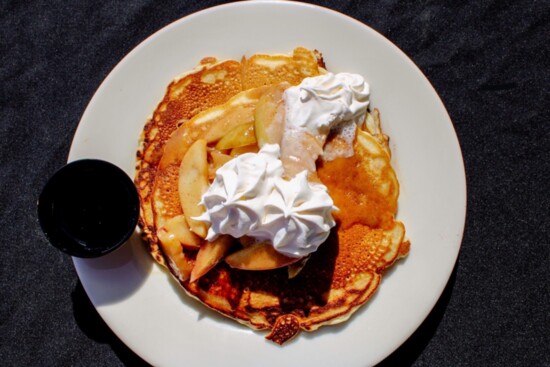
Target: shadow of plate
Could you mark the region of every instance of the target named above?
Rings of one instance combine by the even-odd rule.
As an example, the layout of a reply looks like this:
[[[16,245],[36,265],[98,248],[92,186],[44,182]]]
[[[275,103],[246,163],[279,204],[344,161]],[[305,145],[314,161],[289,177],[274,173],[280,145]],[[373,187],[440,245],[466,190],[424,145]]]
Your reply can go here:
[[[122,342],[110,329],[98,313],[86,293],[80,281],[78,281],[71,294],[73,306],[73,312],[76,323],[80,330],[89,338],[97,343],[109,345],[112,350],[121,362],[126,366],[149,367],[150,365],[143,360]],[[89,361],[90,366],[94,364],[94,361]],[[82,361],[85,365],[87,361]]]
[[[93,303],[97,306],[107,305],[119,302],[131,296],[138,290],[148,277],[153,266],[153,262],[146,250],[145,246],[138,233],[136,231],[124,245],[115,251],[99,258],[91,259],[81,259],[75,258],[74,262],[83,285]]]

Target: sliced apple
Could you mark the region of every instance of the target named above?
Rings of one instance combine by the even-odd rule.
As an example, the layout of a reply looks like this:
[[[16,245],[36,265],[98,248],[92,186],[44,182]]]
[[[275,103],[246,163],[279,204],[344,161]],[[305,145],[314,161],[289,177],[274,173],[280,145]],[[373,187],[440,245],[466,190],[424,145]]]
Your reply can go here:
[[[161,236],[164,238],[172,237],[179,241],[181,245],[185,248],[193,250],[193,249],[198,250],[202,244],[203,240],[190,230],[186,219],[184,215],[178,215],[174,217],[167,220],[165,224],[159,229],[158,233],[159,239]]]
[[[214,150],[214,151],[209,152],[212,159],[212,163],[215,170],[216,170],[222,166],[230,160],[234,158],[229,155]]]
[[[301,272],[310,256],[305,256],[298,261],[289,265],[288,266],[288,275],[289,279],[291,279],[295,277]]]
[[[215,178],[216,172],[218,169],[230,160],[234,158],[233,157],[227,154],[222,153],[216,150],[213,150],[209,152],[210,156],[209,165],[208,170],[209,168],[209,174],[208,172],[209,180],[211,181]]]
[[[245,153],[257,153],[258,151],[258,147],[255,143],[251,145],[243,146],[234,148],[231,150],[230,155],[232,158]]]
[[[254,115],[254,122],[256,139],[260,148],[261,147],[266,144],[270,144],[275,143],[280,144],[284,126],[284,110],[285,108],[283,98],[284,90],[291,86],[287,83],[283,83],[271,86],[262,96],[257,103]]]
[[[183,158],[180,166],[178,187],[181,205],[186,220],[189,225],[191,231],[203,239],[207,235],[208,226],[206,223],[193,219],[193,217],[199,216],[205,212],[204,206],[199,204],[202,194],[207,190],[209,185],[208,176],[208,169],[206,143],[204,139],[199,139],[188,149]]]
[[[232,267],[243,270],[267,270],[274,269],[286,266],[296,262],[300,260],[300,258],[293,258],[285,256],[276,251],[270,243],[266,242],[262,242],[244,248],[230,255],[225,258],[226,263]]]
[[[246,101],[239,104],[237,99],[234,105],[227,106],[225,111],[211,123],[208,130],[204,136],[204,138],[209,144],[217,142],[225,136],[233,131],[236,127],[246,123],[250,123],[254,121],[254,112],[256,101]],[[242,97],[245,99],[246,95]]]
[[[159,230],[157,234],[159,239],[161,248],[169,260],[168,264],[175,272],[181,281],[185,281],[189,278],[193,268],[193,266],[183,251],[182,246],[175,236],[169,235],[167,231]]]
[[[235,148],[255,144],[256,142],[256,137],[254,131],[254,122],[249,122],[237,126],[227,134],[221,138],[215,146],[216,150],[223,150]]]
[[[237,94],[219,108],[209,122],[205,130],[204,139],[210,144],[215,143],[228,134],[236,127],[245,123],[254,122],[254,110],[259,99],[269,87],[263,85],[262,87],[252,88]],[[194,121],[200,123],[202,121]]]
[[[190,283],[195,281],[204,275],[217,264],[221,261],[231,246],[233,240],[231,236],[223,235],[210,242],[205,242],[198,251],[195,264],[191,272],[190,279]]]

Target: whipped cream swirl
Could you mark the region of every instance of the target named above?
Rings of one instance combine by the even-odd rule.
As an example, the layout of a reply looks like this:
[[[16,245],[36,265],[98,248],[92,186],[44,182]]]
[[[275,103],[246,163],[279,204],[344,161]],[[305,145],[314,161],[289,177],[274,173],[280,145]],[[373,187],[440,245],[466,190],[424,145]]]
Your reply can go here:
[[[269,241],[279,253],[292,257],[303,257],[315,251],[327,238],[335,222],[331,213],[335,208],[325,186],[319,183],[308,183],[306,170],[289,180],[283,178],[284,171],[279,157],[280,149],[278,144],[265,144],[258,153],[245,153],[231,160],[217,170],[215,179],[207,191],[203,194],[201,202],[206,208],[206,213],[196,218],[210,224],[206,239],[210,241],[214,239],[220,234],[228,234],[236,238],[246,235],[255,238],[258,242]]]
[[[353,155],[353,144],[358,126],[363,123],[369,103],[369,86],[365,81],[363,77],[357,74],[343,73],[334,74],[328,73],[321,76],[306,78],[298,85],[287,89],[284,93],[285,111],[285,124],[281,144],[282,148],[281,155],[285,170],[288,175],[292,176],[305,169],[311,172],[315,171],[317,158],[322,155],[324,160],[331,160],[341,157],[349,157]],[[326,142],[330,132],[334,138]]]
[[[344,122],[352,122],[357,125],[363,122],[369,102],[370,89],[363,77],[357,74],[343,73],[334,74],[328,73],[320,76],[305,78],[299,85],[288,88],[284,94],[286,113],[286,124],[285,129],[291,129],[305,130],[314,136],[325,135],[338,124]]]

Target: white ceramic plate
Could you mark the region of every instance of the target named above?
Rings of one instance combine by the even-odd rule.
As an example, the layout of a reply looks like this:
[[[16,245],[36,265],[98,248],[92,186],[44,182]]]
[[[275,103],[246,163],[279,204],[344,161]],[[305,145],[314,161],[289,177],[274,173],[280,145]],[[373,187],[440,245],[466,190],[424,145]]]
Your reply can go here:
[[[376,295],[345,324],[323,328],[312,334],[303,333],[282,348],[266,341],[263,333],[253,331],[214,313],[187,297],[174,281],[150,259],[138,239],[134,238],[121,249],[103,258],[90,260],[74,259],[76,270],[89,297],[107,324],[133,351],[155,366],[248,366],[323,365],[360,366],[376,364],[401,345],[424,320],[440,296],[454,267],[461,241],[465,218],[466,194],[464,169],[460,150],[452,124],[440,99],[428,81],[410,59],[389,41],[365,25],[346,16],[320,7],[290,2],[245,2],[216,7],[184,18],[155,33],[126,56],[100,86],[83,115],[72,145],[69,160],[84,158],[101,158],[117,164],[133,177],[135,154],[139,135],[144,123],[161,99],[169,82],[176,76],[192,68],[204,57],[237,58],[259,52],[286,53],[299,45],[322,51],[328,68],[335,72],[345,71],[362,74],[371,86],[372,106],[381,109],[383,129],[390,137],[393,160],[401,185],[398,218],[405,223],[412,246],[409,256],[387,273]]]

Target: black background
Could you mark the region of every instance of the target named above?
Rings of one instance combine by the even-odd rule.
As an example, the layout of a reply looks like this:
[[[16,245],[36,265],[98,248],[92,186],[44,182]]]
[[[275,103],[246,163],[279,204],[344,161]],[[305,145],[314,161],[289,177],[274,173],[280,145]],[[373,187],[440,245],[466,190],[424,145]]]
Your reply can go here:
[[[429,317],[405,344],[381,364],[387,366],[550,366],[550,253],[549,249],[550,195],[550,106],[549,79],[550,3],[546,1],[381,1],[322,1],[317,3],[354,17],[376,29],[407,53],[426,75],[445,103],[460,141],[466,168],[468,191],[467,222],[460,255],[449,284]],[[137,366],[146,365],[111,332],[95,311],[78,280],[70,258],[49,247],[36,218],[36,200],[47,179],[66,162],[71,140],[83,111],[96,89],[120,59],[149,35],[181,17],[222,2],[216,1],[142,1],[123,2],[107,1],[0,1],[0,231],[1,235],[0,302],[0,364],[6,366]]]

